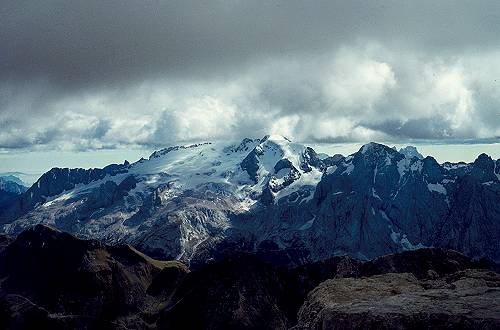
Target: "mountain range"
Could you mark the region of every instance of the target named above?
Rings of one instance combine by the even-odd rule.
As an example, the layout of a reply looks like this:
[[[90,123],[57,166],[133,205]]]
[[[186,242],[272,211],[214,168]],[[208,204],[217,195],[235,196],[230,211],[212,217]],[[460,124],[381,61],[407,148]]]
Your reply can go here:
[[[113,164],[100,169],[82,169],[54,168],[44,174],[27,190],[18,194],[0,209],[0,224],[2,232],[14,236],[39,224],[49,225],[84,239],[96,239],[108,245],[128,244],[149,256],[164,260],[178,259],[195,269],[215,260],[220,260],[236,253],[251,253],[261,260],[277,265],[293,267],[342,255],[368,260],[387,254],[432,247],[440,247],[456,250],[474,258],[486,258],[500,262],[500,159],[494,160],[486,154],[480,154],[473,163],[439,163],[431,156],[423,157],[413,146],[397,150],[378,143],[368,143],[350,156],[319,154],[312,148],[280,136],[267,136],[260,139],[246,139],[236,142],[205,143],[161,149],[134,163]]]

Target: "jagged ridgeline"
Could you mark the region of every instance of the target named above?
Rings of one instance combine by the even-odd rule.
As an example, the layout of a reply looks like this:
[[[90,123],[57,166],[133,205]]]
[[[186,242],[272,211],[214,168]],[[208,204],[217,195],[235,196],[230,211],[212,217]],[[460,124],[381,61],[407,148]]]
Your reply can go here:
[[[267,136],[261,139],[245,139],[236,143],[210,143],[172,147],[154,152],[150,157],[131,164],[110,165],[102,169],[53,169],[43,175],[34,185],[0,209],[1,231],[15,235],[37,224],[47,224],[83,238],[93,238],[109,244],[129,244],[148,255],[162,259],[180,259],[193,267],[238,251],[247,251],[275,264],[296,265],[340,255],[349,255],[364,260],[390,253],[426,247],[445,247],[460,251],[472,257],[486,257],[500,262],[500,162],[482,153],[473,163],[440,164],[432,157],[422,157],[415,148],[408,147],[399,151],[381,144],[369,143],[350,156],[318,154],[311,148],[279,136]]]

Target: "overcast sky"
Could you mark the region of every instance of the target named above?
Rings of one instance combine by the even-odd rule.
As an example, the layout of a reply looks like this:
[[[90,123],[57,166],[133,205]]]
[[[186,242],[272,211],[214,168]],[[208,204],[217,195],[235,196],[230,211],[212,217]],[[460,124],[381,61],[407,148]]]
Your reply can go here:
[[[60,1],[0,0],[0,149],[14,151],[25,150],[64,150],[71,151],[138,147],[149,148],[180,142],[262,136],[267,133],[282,134],[296,141],[333,142],[352,142],[421,140],[499,142],[500,131],[500,1],[249,1],[108,1],[104,0]]]

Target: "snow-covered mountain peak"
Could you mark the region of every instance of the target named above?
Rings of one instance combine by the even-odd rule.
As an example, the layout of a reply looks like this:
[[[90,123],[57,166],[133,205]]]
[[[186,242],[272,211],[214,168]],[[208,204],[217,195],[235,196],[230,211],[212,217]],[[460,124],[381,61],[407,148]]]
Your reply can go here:
[[[419,159],[424,159],[424,156],[418,152],[417,148],[413,146],[407,146],[405,147],[400,149],[399,152],[399,153],[403,154],[406,158],[410,158],[415,157]]]
[[[280,141],[282,142],[286,141],[287,142],[292,142],[291,140],[284,136],[275,134],[273,134],[269,135],[263,136],[265,137],[261,139],[261,142],[269,141],[273,141],[279,143]]]
[[[253,149],[256,145],[260,143],[261,139],[244,138],[240,143],[230,144],[225,147],[224,147],[223,151],[228,154],[231,153],[244,152],[248,152]]]
[[[359,153],[364,155],[379,154],[383,153],[386,154],[393,154],[398,152],[393,149],[385,145],[374,142],[369,142],[361,147],[359,151]]]
[[[353,157],[346,160],[352,160],[353,163],[358,164],[365,164],[362,166],[377,167],[382,167],[386,166],[393,165],[398,162],[402,158],[404,158],[404,156],[400,154],[394,149],[379,143],[371,142],[362,146],[358,152],[352,155]]]
[[[285,160],[290,164],[289,168],[300,169],[307,173],[311,168],[307,163],[316,161],[319,159],[313,149],[298,143],[294,143],[285,137],[274,135],[268,135],[263,138],[260,141],[250,153],[245,158],[241,163],[241,168],[247,172],[249,176],[255,183],[262,182],[269,175],[277,174],[276,165],[281,161]]]
[[[155,151],[150,155],[149,160],[153,159],[154,158],[158,158],[163,156],[173,151],[176,151],[182,149],[188,149],[197,148],[205,145],[209,145],[213,143],[210,142],[205,142],[203,143],[187,145],[182,145],[172,146]]]

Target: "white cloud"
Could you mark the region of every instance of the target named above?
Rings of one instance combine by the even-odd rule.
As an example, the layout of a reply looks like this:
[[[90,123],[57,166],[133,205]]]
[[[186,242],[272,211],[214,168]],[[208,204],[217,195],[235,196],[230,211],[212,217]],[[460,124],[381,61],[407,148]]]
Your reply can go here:
[[[390,89],[396,85],[396,79],[393,71],[389,64],[364,57],[352,51],[344,51],[336,56],[330,72],[327,72],[325,87],[325,94],[331,98],[332,108],[348,109],[357,112],[363,112],[371,110],[376,102]]]
[[[165,111],[163,120],[168,121],[167,126],[172,129],[172,141],[201,140],[205,140],[215,138],[223,138],[231,135],[235,126],[236,112],[236,108],[224,100],[221,100],[211,96],[204,96],[197,99],[190,99],[186,100],[185,104],[171,111],[169,110]]]
[[[286,116],[279,118],[276,120],[272,121],[269,129],[270,133],[274,135],[275,134],[284,136],[289,138],[292,137],[297,137],[297,126],[300,122],[301,118],[299,115],[295,114],[295,115]]]
[[[0,113],[3,128],[0,132],[0,147],[17,148],[37,147],[66,149],[107,148],[137,145],[161,146],[177,142],[222,139],[237,139],[247,136],[257,137],[271,133],[284,135],[294,140],[355,141],[385,140],[407,138],[493,138],[500,135],[499,111],[500,107],[500,62],[498,52],[486,53],[431,56],[391,49],[380,45],[376,47],[355,45],[319,55],[299,56],[282,59],[262,59],[242,68],[240,72],[229,77],[200,80],[172,80],[164,79],[146,80],[126,88],[91,90],[85,93],[69,94],[64,97],[45,98],[43,102],[39,102],[41,95],[48,92],[47,88],[40,88],[31,93],[13,93],[0,85],[1,94],[10,96],[2,100],[9,111]]]

